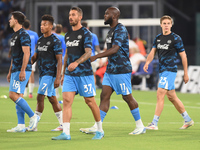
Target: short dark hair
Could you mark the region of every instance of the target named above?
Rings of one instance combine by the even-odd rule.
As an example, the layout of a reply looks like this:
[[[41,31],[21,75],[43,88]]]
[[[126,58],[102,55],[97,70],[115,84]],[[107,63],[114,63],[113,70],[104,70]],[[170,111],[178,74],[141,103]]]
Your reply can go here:
[[[26,29],[30,28],[30,21],[27,19],[26,19],[23,24],[23,27]]]
[[[82,24],[82,26],[87,28],[88,27],[88,23],[85,21],[84,21],[80,24]]]
[[[57,33],[61,33],[62,31],[62,25],[61,24],[57,24],[55,28],[55,32]]]
[[[19,24],[23,25],[24,21],[25,21],[26,17],[22,12],[18,11],[14,11],[13,13],[12,11],[12,16],[15,17],[13,18],[17,20]]]
[[[49,21],[53,26],[54,20],[54,19],[51,15],[47,14],[45,15],[43,15],[41,19],[44,20]]]
[[[75,10],[82,16],[83,16],[83,12],[81,8],[77,7],[73,7],[69,10]]]

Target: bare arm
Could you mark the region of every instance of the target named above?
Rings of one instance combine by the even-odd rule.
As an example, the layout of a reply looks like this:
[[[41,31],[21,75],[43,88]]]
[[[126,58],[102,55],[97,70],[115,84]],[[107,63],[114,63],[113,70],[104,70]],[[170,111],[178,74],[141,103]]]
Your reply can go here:
[[[185,51],[181,52],[179,54],[181,58],[184,71],[184,81],[186,84],[189,80],[188,73],[188,66],[187,57]]]
[[[12,67],[12,62],[13,60],[11,58],[11,66],[10,64],[9,72],[7,76],[7,81],[10,82],[11,73]]]
[[[69,71],[73,71],[78,65],[84,62],[89,59],[91,55],[91,50],[92,52],[91,48],[85,48],[85,53],[78,59],[74,62],[73,61],[70,65],[69,63],[68,69]]]
[[[55,88],[59,87],[61,74],[62,64],[62,54],[58,54],[57,56],[56,54],[57,64],[57,71],[56,78],[54,84],[54,88]]]
[[[156,48],[152,48],[152,49],[148,56],[145,64],[143,68],[144,71],[147,72],[148,72],[148,66],[151,62],[153,59],[156,53],[157,49]]]
[[[91,57],[90,60],[93,61],[94,61],[98,58],[107,57],[116,53],[117,53],[120,47],[117,45],[113,45],[112,48],[109,49],[103,52]]]
[[[98,44],[97,46],[96,44],[95,49],[98,53],[101,53],[101,50]]]
[[[34,53],[34,54],[31,59],[31,64],[33,64],[37,61],[38,57],[38,53]]]
[[[67,64],[68,55],[67,52],[67,47],[66,50],[64,58],[64,66],[61,78],[61,85],[63,85],[64,77],[65,72]]]
[[[24,81],[25,79],[26,73],[25,75],[25,70],[27,66],[29,60],[30,54],[30,47],[28,46],[22,46],[22,50],[24,54],[23,59],[21,70],[21,71],[19,75],[19,79],[20,81]]]

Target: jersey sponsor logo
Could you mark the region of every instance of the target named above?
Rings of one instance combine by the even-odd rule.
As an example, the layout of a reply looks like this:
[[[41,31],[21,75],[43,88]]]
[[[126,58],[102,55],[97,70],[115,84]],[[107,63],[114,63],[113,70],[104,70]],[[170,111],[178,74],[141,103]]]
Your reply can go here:
[[[14,46],[15,45],[15,41],[17,40],[14,40],[10,42],[10,46]]]
[[[66,46],[68,47],[79,46],[79,44],[80,40],[75,40],[71,42],[69,41],[67,41]]]
[[[42,46],[38,46],[38,51],[47,51],[48,47],[49,46],[43,45],[45,46],[40,47]]]
[[[158,44],[157,47],[159,49],[163,49],[168,50],[169,44],[163,44],[165,45]]]

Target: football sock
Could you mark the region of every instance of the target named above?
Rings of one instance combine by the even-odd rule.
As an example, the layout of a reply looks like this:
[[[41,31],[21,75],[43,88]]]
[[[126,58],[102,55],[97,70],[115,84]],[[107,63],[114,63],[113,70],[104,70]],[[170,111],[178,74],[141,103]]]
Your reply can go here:
[[[34,113],[26,101],[21,97],[19,97],[15,102],[18,106],[28,114],[28,115],[30,119],[33,115],[34,117]]]
[[[142,118],[140,116],[139,108],[134,108],[136,109],[131,110],[131,113],[135,120],[136,121]]]
[[[18,127],[23,128],[25,128],[25,124],[18,124]]]
[[[70,123],[69,122],[65,122],[64,124],[63,122],[63,131],[66,135],[70,135]]]
[[[24,92],[23,97],[27,97],[28,89],[28,87],[25,87],[25,91]]]
[[[28,87],[29,85],[29,93],[32,94],[34,89],[34,85],[36,84],[33,83],[29,83]]]
[[[100,121],[95,123],[97,124],[97,131],[102,132],[103,131],[102,126],[102,122]]]
[[[100,111],[101,121],[103,122],[104,119],[107,113],[101,110]]]
[[[192,120],[189,116],[186,110],[185,112],[181,114],[183,118],[185,121],[186,122],[188,122]]]
[[[62,113],[62,111],[58,111],[60,112],[55,112],[55,114],[61,126],[63,124]]]
[[[156,127],[158,123],[160,117],[156,115],[155,114],[152,122]]]
[[[16,104],[16,111],[18,120],[18,124],[25,124],[25,118],[24,120],[25,111],[23,110]]]
[[[35,111],[36,116],[37,114],[41,119],[42,113],[41,112]]]

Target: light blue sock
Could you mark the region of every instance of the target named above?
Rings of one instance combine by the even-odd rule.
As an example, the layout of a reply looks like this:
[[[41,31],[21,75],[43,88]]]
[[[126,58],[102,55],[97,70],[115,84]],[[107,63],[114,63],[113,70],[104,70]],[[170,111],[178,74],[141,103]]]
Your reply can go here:
[[[19,97],[15,102],[18,106],[28,114],[29,118],[35,115],[34,114],[34,113],[26,101],[21,97]]]
[[[156,127],[158,123],[160,117],[156,115],[155,114],[152,122]]]
[[[100,111],[100,115],[102,123],[107,113],[101,110]]]
[[[189,116],[186,110],[185,112],[181,114],[183,118],[185,121],[186,122],[188,122],[192,120]]]
[[[16,104],[16,111],[18,120],[18,124],[25,124],[25,118],[24,120],[25,111],[23,110]]]
[[[139,108],[134,108],[136,109],[131,110],[131,113],[135,120],[136,121],[142,118],[140,116]]]

